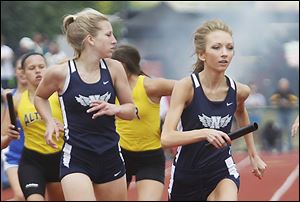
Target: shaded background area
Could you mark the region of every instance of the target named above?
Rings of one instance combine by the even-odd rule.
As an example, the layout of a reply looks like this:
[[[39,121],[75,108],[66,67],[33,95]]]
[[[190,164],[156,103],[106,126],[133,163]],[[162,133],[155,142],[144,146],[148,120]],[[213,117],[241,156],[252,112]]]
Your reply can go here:
[[[19,40],[24,36],[33,37],[38,32],[42,34],[46,43],[50,40],[57,39],[61,47],[69,57],[73,55],[72,50],[65,41],[61,28],[63,17],[67,14],[76,12],[85,7],[91,7],[109,15],[114,27],[114,31],[119,43],[130,43],[136,46],[141,52],[144,62],[145,69],[151,74],[174,79],[179,79],[189,74],[192,70],[192,66],[195,61],[193,42],[193,34],[196,30],[205,20],[218,18],[223,20],[232,28],[235,45],[235,56],[227,72],[232,78],[246,83],[255,82],[262,93],[268,98],[276,87],[277,80],[282,77],[286,77],[290,80],[292,90],[299,96],[299,1],[293,1],[285,2],[281,1],[273,2],[243,1],[231,2],[227,1],[217,2],[202,1],[198,2],[161,2],[157,1],[149,2],[133,2],[129,1],[119,2],[103,1],[99,2],[89,1],[70,2],[66,1],[41,2],[37,1],[20,2],[16,1],[1,1],[1,32],[6,38],[6,44],[10,45],[17,53]]]

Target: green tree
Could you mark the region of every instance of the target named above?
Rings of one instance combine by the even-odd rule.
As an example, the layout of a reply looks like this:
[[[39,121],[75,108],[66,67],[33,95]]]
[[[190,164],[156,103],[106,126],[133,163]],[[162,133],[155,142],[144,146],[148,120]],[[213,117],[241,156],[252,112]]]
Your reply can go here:
[[[112,14],[122,9],[126,6],[126,2],[114,2],[106,1],[102,2],[92,1],[1,1],[1,33],[5,36],[7,44],[9,44],[15,51],[18,47],[18,43],[21,38],[25,36],[32,37],[34,33],[39,32],[51,39],[62,33],[61,24],[62,26],[63,17],[68,14],[78,12],[84,8],[89,7],[96,9],[105,14]],[[120,29],[119,24],[116,28]],[[119,32],[117,29],[116,31],[118,34]]]
[[[113,14],[119,12],[120,10],[127,9],[129,5],[129,2],[127,1],[99,1],[98,3],[98,7],[100,8],[102,13],[105,14]]]

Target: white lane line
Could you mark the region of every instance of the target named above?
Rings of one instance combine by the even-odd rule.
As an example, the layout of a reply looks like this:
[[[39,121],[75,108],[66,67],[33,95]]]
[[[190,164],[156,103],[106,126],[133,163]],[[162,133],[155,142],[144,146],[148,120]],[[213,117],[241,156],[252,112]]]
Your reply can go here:
[[[286,192],[291,186],[296,179],[298,178],[299,174],[299,163],[296,167],[291,173],[286,180],[278,190],[277,190],[269,201],[276,201],[280,200],[280,199]]]

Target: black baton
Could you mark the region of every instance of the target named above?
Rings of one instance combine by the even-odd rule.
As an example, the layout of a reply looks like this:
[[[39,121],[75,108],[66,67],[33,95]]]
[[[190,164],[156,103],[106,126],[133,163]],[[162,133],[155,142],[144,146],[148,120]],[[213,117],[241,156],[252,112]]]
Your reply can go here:
[[[258,129],[258,125],[255,121],[253,124],[245,126],[241,128],[240,128],[237,130],[228,134],[228,135],[232,141],[233,140],[234,140],[249,133],[257,130]],[[209,143],[208,143],[204,146],[209,147],[213,147],[213,145]]]
[[[10,120],[11,120],[11,124],[15,126],[14,130],[15,129],[17,131],[18,131],[16,123],[16,115],[13,102],[13,97],[11,93],[7,93],[6,96],[8,105]]]

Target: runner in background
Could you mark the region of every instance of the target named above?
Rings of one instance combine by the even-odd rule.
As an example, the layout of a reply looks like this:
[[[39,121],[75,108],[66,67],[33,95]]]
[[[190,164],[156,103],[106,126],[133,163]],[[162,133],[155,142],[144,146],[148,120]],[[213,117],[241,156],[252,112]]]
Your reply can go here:
[[[1,155],[3,162],[4,170],[6,173],[10,186],[12,189],[14,194],[11,200],[16,201],[24,201],[24,197],[21,189],[18,177],[18,170],[19,162],[24,145],[24,133],[21,124],[19,120],[17,120],[17,127],[20,128],[20,133],[17,139],[14,139],[8,136],[7,137],[8,142],[4,145],[0,144],[2,149]],[[13,94],[13,99],[19,100],[22,94],[27,88],[27,80],[21,65],[21,61],[22,57],[16,61],[15,68],[15,72],[17,83],[17,88],[13,89],[6,89],[4,93],[4,97],[6,97],[6,94],[9,92]],[[9,110],[6,106],[3,110]],[[8,113],[3,113],[8,117]],[[3,134],[2,132],[1,130],[1,134]],[[5,149],[2,147],[6,147]],[[7,148],[6,145],[8,144]],[[3,129],[3,127],[0,128]]]
[[[18,173],[19,182],[25,199],[29,201],[33,200],[37,200],[41,201],[45,200],[45,193],[47,190],[47,196],[48,200],[64,200],[63,194],[59,180],[59,164],[61,155],[61,151],[63,143],[63,139],[56,140],[57,147],[53,148],[46,144],[44,137],[46,130],[46,126],[40,115],[36,110],[33,104],[33,100],[37,88],[44,76],[46,68],[47,68],[46,61],[43,55],[39,53],[32,52],[27,54],[22,57],[21,65],[27,80],[27,90],[23,92],[20,97],[15,97],[14,102],[15,111],[24,132],[24,146],[19,164]],[[62,115],[57,94],[55,94],[49,98],[50,106],[51,106],[50,111],[56,119],[56,124],[61,125],[62,121]],[[15,137],[15,136],[20,135],[19,131],[14,130],[14,126],[10,122],[8,111],[7,109],[2,124],[4,135]],[[63,130],[62,126],[59,130]],[[64,133],[60,133],[61,137]]]
[[[170,96],[174,85],[175,81],[162,78],[151,78],[143,73],[140,66],[141,57],[138,51],[135,47],[128,45],[121,45],[113,53],[112,58],[121,62],[125,70],[132,92],[134,102],[137,108],[136,112],[137,116],[134,120],[128,121],[117,118],[116,121],[117,131],[120,135],[120,144],[125,162],[126,169],[127,185],[129,186],[133,176],[135,176],[139,201],[151,200],[157,201],[161,200],[164,186],[165,174],[165,160],[164,151],[161,146],[160,137],[161,132],[160,103],[163,96]]]

